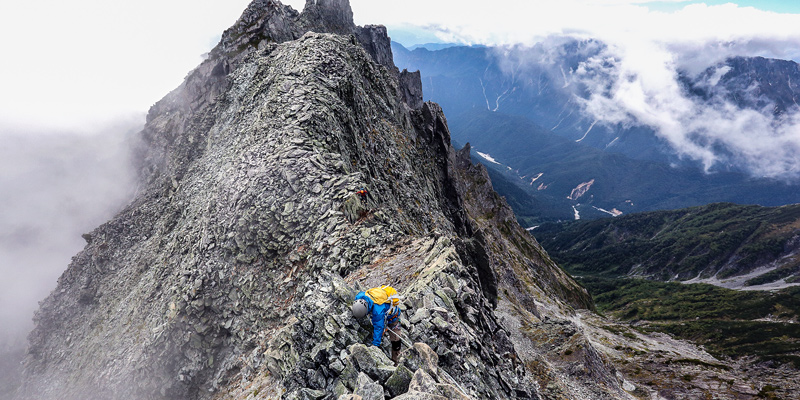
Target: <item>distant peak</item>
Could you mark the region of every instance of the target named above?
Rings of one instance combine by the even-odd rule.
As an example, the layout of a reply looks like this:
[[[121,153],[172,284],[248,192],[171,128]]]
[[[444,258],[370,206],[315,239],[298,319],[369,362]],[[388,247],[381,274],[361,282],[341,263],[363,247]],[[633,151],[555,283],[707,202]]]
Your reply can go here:
[[[353,15],[349,0],[307,0],[302,15],[303,20],[308,24],[307,28],[324,32],[340,34],[351,34],[354,28]]]

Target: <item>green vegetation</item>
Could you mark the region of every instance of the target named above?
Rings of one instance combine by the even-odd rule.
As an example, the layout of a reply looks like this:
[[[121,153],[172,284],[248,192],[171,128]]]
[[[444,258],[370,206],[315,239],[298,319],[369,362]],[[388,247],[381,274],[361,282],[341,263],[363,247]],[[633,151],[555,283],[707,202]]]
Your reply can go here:
[[[651,325],[650,330],[669,333],[679,337],[692,340],[704,344],[711,353],[719,355],[723,354],[731,357],[754,356],[763,361],[771,361],[779,364],[790,363],[800,369],[800,358],[797,354],[800,349],[800,325],[776,322],[707,320],[709,321],[688,321],[681,323],[655,323]]]
[[[778,398],[774,393],[774,391],[778,389],[777,387],[770,385],[765,385],[759,392],[757,395],[760,398],[774,399],[778,399]]]
[[[647,322],[645,330],[663,332],[702,344],[713,354],[735,357],[754,356],[763,361],[800,365],[800,323],[796,323],[800,314],[800,287],[792,287],[776,292],[731,290],[706,284],[683,284],[658,280],[690,279],[698,276],[723,278],[742,273],[772,262],[779,262],[778,268],[748,280],[747,285],[765,284],[779,280],[796,281],[800,278],[800,260],[791,255],[798,246],[793,239],[800,228],[800,205],[771,208],[720,203],[672,211],[659,211],[591,221],[578,221],[560,224],[548,223],[533,231],[536,237],[553,258],[584,285],[593,297],[599,312],[622,320]],[[631,275],[642,276],[654,280],[630,279]]]
[[[790,319],[800,314],[800,287],[792,287],[776,292],[750,291],[737,291],[706,284],[685,284],[670,282],[661,282],[638,279],[611,279],[586,277],[579,279],[594,297],[600,311],[623,315],[627,319],[641,319],[651,321],[661,321],[705,319],[752,320],[771,316],[777,319]]]
[[[588,277],[580,279],[593,296],[601,313],[625,320],[649,321],[646,330],[664,332],[703,344],[711,353],[733,357],[755,356],[761,360],[779,363],[791,363],[800,368],[800,323],[791,323],[800,317],[800,287],[792,287],[776,292],[750,291],[738,291],[702,284],[689,285],[671,282],[659,282],[636,279],[615,279]]]
[[[778,269],[750,280],[749,285],[769,283],[785,278],[792,279],[800,273],[800,260],[791,257],[781,258],[798,245],[789,243],[800,227],[800,205],[777,207],[744,206],[727,203],[718,203],[705,206],[672,211],[649,212],[608,219],[544,224],[534,232],[536,237],[558,263],[569,272],[581,276],[619,277],[632,274],[658,280],[689,279],[699,276],[725,278],[777,260],[782,264]]]

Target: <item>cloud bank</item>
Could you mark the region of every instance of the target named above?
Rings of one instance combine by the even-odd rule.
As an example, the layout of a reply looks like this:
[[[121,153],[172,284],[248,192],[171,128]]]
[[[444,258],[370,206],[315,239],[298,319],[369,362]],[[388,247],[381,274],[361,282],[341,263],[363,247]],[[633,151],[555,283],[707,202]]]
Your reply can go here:
[[[108,127],[103,133],[93,134],[22,132],[12,134],[0,133],[0,198],[0,267],[0,344],[0,356],[5,347],[18,345],[33,325],[32,318],[38,302],[42,300],[55,288],[57,279],[66,268],[73,256],[86,245],[80,234],[89,232],[114,215],[129,201],[135,188],[134,172],[131,161],[130,133],[138,129],[143,121],[135,120]]]
[[[390,26],[417,19],[418,26],[434,31],[442,41],[495,45],[531,45],[558,37],[599,40],[607,45],[604,51],[576,70],[567,72],[573,79],[586,85],[593,93],[582,101],[585,112],[600,123],[649,126],[683,157],[698,161],[707,169],[743,169],[755,176],[791,179],[800,178],[800,117],[791,110],[780,118],[773,116],[770,109],[743,109],[730,102],[708,102],[687,95],[679,77],[692,77],[732,56],[757,56],[800,61],[800,14],[782,14],[729,4],[711,6],[701,3],[689,4],[674,12],[651,11],[646,1],[603,0],[527,1],[501,0],[495,2],[463,3],[444,1],[433,4],[414,0],[405,2],[403,7],[380,13],[377,5],[369,6],[353,0],[353,8]],[[424,16],[414,17],[412,13],[425,8]]]
[[[651,128],[681,155],[700,162],[708,170],[715,168],[745,169],[755,176],[794,180],[800,176],[800,114],[797,105],[783,115],[775,116],[772,104],[759,109],[739,106],[719,93],[709,100],[687,94],[686,87],[678,82],[678,68],[669,52],[651,53],[647,60],[634,56],[626,62],[614,55],[614,48],[586,61],[574,74],[575,79],[590,87],[592,95],[582,101],[584,110],[598,120],[610,124],[619,124],[624,126],[643,125]],[[706,80],[707,85],[711,88],[731,67],[719,67]]]
[[[0,46],[3,50],[4,61],[0,67],[0,133],[15,130],[48,130],[97,131],[97,127],[134,115],[143,115],[150,106],[180,84],[186,74],[202,61],[202,56],[218,42],[221,33],[236,21],[251,0],[227,0],[223,2],[211,0],[129,1],[79,0],[69,1],[50,0],[30,1],[9,0],[0,3]]]

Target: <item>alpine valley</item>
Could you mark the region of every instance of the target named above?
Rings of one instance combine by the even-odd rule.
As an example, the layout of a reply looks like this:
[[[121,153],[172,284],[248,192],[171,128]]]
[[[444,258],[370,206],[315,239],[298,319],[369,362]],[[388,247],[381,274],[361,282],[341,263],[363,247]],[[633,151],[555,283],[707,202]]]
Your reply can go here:
[[[622,285],[618,297],[592,297],[585,287],[559,267],[555,259],[573,268],[581,258],[569,249],[597,249],[663,231],[669,235],[681,219],[703,224],[702,214],[764,217],[765,225],[736,224],[737,240],[750,231],[751,258],[739,261],[735,244],[720,251],[705,241],[706,261],[722,272],[737,264],[754,271],[765,257],[794,257],[794,208],[773,212],[726,205],[651,216],[642,232],[600,224],[602,243],[585,244],[579,225],[567,239],[551,229],[546,242],[556,250],[556,259],[520,224],[508,202],[494,191],[492,182],[519,192],[512,204],[543,204],[553,212],[539,218],[534,208],[520,211],[532,220],[559,220],[563,204],[571,216],[577,200],[607,210],[641,210],[710,202],[716,193],[732,191],[784,201],[794,187],[781,182],[752,179],[737,167],[708,178],[687,161],[681,174],[663,164],[674,156],[654,151],[630,158],[639,136],[620,141],[617,153],[605,152],[589,139],[576,145],[568,133],[580,132],[585,121],[577,115],[564,119],[562,137],[521,115],[495,122],[500,112],[474,113],[475,120],[447,120],[441,106],[423,98],[461,85],[425,85],[427,72],[399,70],[393,61],[399,57],[382,25],[355,26],[349,0],[308,0],[302,13],[275,0],[254,0],[201,64],[188,74],[184,82],[150,109],[136,152],[140,187],[131,202],[112,219],[84,235],[86,247],[74,257],[51,294],[40,303],[19,378],[2,396],[18,400],[283,399],[723,399],[798,398],[796,331],[791,330],[799,311],[795,292],[753,299],[730,296],[732,305],[747,301],[760,305],[745,316],[739,309],[690,314],[699,322],[689,326],[679,315],[670,320],[651,308],[613,302],[653,292]],[[523,145],[586,155],[534,178],[546,165],[520,159],[513,174],[491,172],[472,160],[466,130],[482,126],[501,135],[517,134],[536,139]],[[389,346],[372,347],[369,321],[353,319],[350,308],[357,291],[389,283],[403,295],[402,348],[397,365],[388,358]],[[656,201],[647,188],[602,199],[604,177],[579,175],[582,168],[618,161],[623,167],[673,173],[695,198]],[[734,352],[707,345],[717,338],[700,323],[714,318],[720,322],[781,322],[781,334],[768,336],[769,354],[757,354],[757,347],[729,346]],[[652,262],[618,263],[612,273],[661,277],[666,257],[652,257]],[[664,241],[658,249],[687,250],[669,273],[710,275],[714,270],[691,264],[694,249]],[[564,107],[571,99],[552,91],[539,107]],[[797,276],[796,265],[788,261],[775,270],[786,281]],[[513,161],[475,138],[481,148],[508,166]],[[546,186],[547,197],[531,197],[528,182]],[[583,261],[580,267],[606,279],[599,266]],[[577,180],[564,183],[552,176],[558,168]],[[448,116],[463,112],[442,97]],[[654,135],[644,136],[646,144],[660,145]],[[629,188],[642,184],[631,174]],[[460,149],[450,144],[452,138],[465,143]],[[700,226],[691,232],[712,235]],[[654,303],[650,296],[635,305]],[[608,166],[608,176],[622,173]]]
[[[734,161],[708,168],[681,156],[645,124],[602,124],[585,110],[593,91],[578,76],[593,68],[591,74],[609,76],[610,65],[590,62],[606,48],[600,41],[547,40],[533,47],[419,46],[411,51],[393,42],[397,65],[421,70],[425,97],[444,105],[455,142],[469,142],[478,154],[473,160],[486,165],[495,187],[513,208],[518,218],[549,252],[555,261],[588,289],[601,313],[646,331],[657,331],[702,343],[712,353],[736,358],[751,357],[758,363],[800,366],[800,332],[797,328],[800,299],[796,245],[800,232],[800,214],[796,213],[800,190],[796,176],[760,177]],[[799,66],[791,61],[760,58],[733,57],[694,74],[682,70],[678,79],[684,96],[699,104],[724,105],[744,113],[760,113],[775,126],[789,125],[797,112]],[[759,396],[772,399],[776,394],[764,391]]]
[[[500,174],[522,191],[500,189],[502,194],[526,206],[515,208],[521,223],[529,227],[545,221],[597,218],[643,211],[673,209],[719,202],[776,206],[800,202],[800,188],[796,174],[771,175],[761,170],[756,171],[723,143],[705,144],[717,153],[717,161],[709,166],[680,153],[652,125],[634,118],[626,123],[605,123],[587,111],[587,102],[596,97],[595,81],[611,87],[615,78],[613,61],[598,62],[607,46],[595,40],[552,39],[531,47],[518,46],[508,47],[455,46],[433,51],[422,47],[409,51],[398,43],[393,43],[396,64],[402,68],[421,71],[425,98],[440,103],[447,114],[454,142],[472,144],[497,181]],[[795,102],[800,96],[800,66],[793,62],[773,59],[734,57],[695,73],[679,70],[676,79],[682,95],[696,106],[712,110],[722,109],[741,114],[757,115],[772,126],[789,126],[800,109]],[[787,154],[788,159],[798,160],[798,154]],[[524,192],[534,199],[522,199]]]

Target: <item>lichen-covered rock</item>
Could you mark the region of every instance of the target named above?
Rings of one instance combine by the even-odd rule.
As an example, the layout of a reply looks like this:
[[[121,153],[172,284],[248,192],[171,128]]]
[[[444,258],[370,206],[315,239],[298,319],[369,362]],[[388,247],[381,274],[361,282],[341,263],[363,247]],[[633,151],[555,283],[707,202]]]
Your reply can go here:
[[[393,366],[391,361],[379,348],[372,346],[366,346],[362,344],[356,344],[349,348],[350,358],[353,362],[358,370],[361,371],[379,382],[384,382],[394,373],[396,368]]]
[[[416,343],[403,354],[404,359],[403,363],[409,366],[411,370],[417,371],[422,370],[426,371],[430,374],[435,374],[438,369],[438,356],[429,346],[424,343],[420,343]]]
[[[407,392],[409,388],[409,385],[413,377],[413,373],[403,365],[399,365],[394,372],[385,383],[385,387],[391,396],[397,396]]]
[[[409,385],[409,390],[417,392],[435,393],[439,391],[438,390],[436,381],[432,378],[430,374],[423,369],[418,369],[414,374],[412,379]]]
[[[414,391],[410,391],[402,395],[395,397],[395,399],[402,400],[449,400],[448,398],[440,395],[429,393]]]
[[[360,397],[364,400],[381,400],[384,398],[383,387],[369,378],[369,377],[362,372],[358,375],[357,387],[355,390],[354,395]]]

